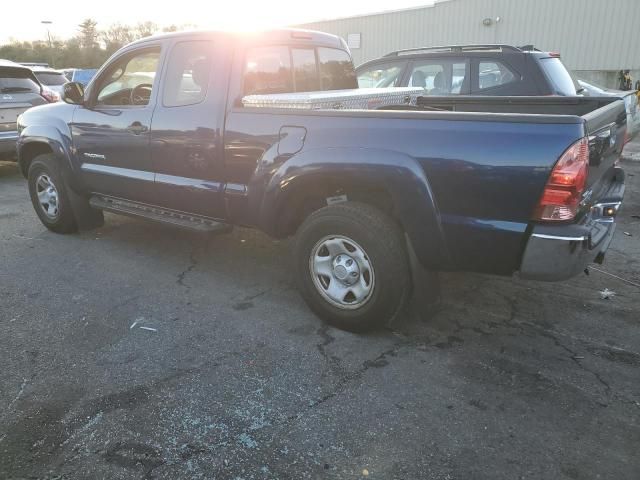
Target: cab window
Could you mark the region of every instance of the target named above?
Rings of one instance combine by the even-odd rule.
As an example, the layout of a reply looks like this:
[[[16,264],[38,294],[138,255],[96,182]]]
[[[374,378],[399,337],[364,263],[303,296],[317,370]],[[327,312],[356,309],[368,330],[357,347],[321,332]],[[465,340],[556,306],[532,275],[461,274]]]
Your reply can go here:
[[[480,61],[478,69],[478,86],[479,90],[483,90],[503,85],[514,82],[517,78],[513,71],[512,71],[504,64],[498,61]]]
[[[408,86],[425,88],[429,95],[457,95],[468,92],[469,86],[469,63],[466,61],[447,59],[435,59],[426,61],[418,61],[413,64]]]
[[[270,47],[259,47],[251,49],[247,52],[244,79],[244,95],[259,94],[285,93],[293,91],[293,83],[289,48],[285,46],[274,46]]]
[[[190,41],[177,43],[172,50],[169,58],[165,77],[163,97],[163,104],[168,107],[192,105],[202,102],[206,96],[208,88],[212,63],[211,48],[211,41]]]
[[[143,106],[148,104],[153,89],[159,63],[160,47],[142,51],[125,57],[115,62],[102,77],[97,90],[96,99],[96,105],[113,106],[122,106],[126,105]]]

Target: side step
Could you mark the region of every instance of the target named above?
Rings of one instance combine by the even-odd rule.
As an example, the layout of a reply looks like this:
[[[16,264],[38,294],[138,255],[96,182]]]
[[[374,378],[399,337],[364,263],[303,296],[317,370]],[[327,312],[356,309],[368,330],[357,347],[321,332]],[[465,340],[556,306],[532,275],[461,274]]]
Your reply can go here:
[[[92,196],[90,199],[90,204],[93,208],[114,213],[141,218],[201,232],[208,232],[227,233],[233,230],[233,225],[222,223],[204,217],[171,210],[149,205],[106,196]]]

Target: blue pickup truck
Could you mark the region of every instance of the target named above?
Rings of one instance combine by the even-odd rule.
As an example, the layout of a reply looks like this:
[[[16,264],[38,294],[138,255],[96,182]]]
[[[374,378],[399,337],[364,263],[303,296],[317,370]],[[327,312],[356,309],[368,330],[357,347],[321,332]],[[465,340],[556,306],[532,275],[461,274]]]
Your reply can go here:
[[[624,172],[616,165],[624,142],[626,116],[623,102],[613,97],[419,97],[417,102],[366,110],[292,108],[266,104],[258,106],[242,102],[249,95],[264,96],[356,88],[355,73],[346,44],[335,35],[287,29],[250,35],[223,33],[180,33],[147,38],[124,47],[103,66],[85,90],[76,82],[65,85],[64,102],[34,108],[19,116],[18,156],[34,207],[43,224],[53,232],[66,233],[102,225],[104,210],[203,231],[227,231],[233,224],[257,228],[276,238],[295,236],[291,262],[301,294],[311,309],[328,323],[352,331],[364,331],[388,322],[400,311],[411,290],[410,257],[414,256],[424,268],[434,271],[472,271],[542,280],[563,280],[582,272],[591,261],[601,262],[614,233],[615,216],[624,194]]]

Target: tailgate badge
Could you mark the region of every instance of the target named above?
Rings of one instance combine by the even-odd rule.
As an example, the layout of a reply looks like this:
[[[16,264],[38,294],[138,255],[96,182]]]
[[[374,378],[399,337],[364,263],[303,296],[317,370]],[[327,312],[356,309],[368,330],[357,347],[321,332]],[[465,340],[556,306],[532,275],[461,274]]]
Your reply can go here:
[[[13,97],[12,96],[7,94],[3,94],[2,99],[5,100],[13,100]]]

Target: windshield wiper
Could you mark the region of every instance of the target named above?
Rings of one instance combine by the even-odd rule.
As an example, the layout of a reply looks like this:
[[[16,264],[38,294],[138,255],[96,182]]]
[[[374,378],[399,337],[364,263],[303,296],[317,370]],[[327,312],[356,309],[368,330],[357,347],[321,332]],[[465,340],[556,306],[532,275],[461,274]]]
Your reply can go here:
[[[1,93],[11,93],[26,92],[30,92],[32,88],[24,87],[5,87],[0,90]]]

